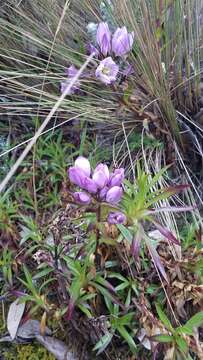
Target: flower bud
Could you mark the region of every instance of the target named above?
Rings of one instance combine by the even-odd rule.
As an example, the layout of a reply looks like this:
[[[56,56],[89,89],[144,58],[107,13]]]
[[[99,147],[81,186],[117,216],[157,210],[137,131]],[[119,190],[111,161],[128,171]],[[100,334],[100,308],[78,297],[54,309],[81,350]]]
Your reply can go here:
[[[113,186],[115,187],[110,188],[107,193],[106,196],[106,201],[109,203],[113,204],[117,204],[120,200],[122,196],[123,192],[122,188],[118,186]]]
[[[107,23],[105,22],[103,22],[98,25],[96,37],[97,42],[100,48],[101,53],[105,56],[108,54],[111,48],[111,34]]]
[[[102,189],[101,190],[99,194],[100,200],[105,200],[107,192],[108,192],[109,188],[106,186]]]
[[[117,169],[111,174],[110,179],[109,186],[111,187],[116,186],[120,186],[122,183],[124,179],[124,169],[122,168],[118,168],[120,169]]]
[[[67,68],[65,72],[68,77],[66,80],[61,82],[61,93],[64,93],[75,75],[76,75],[78,71],[74,65],[71,65],[71,66]],[[79,91],[80,87],[80,81],[78,80],[71,88],[67,93],[67,95],[70,95],[75,93]]]
[[[116,56],[122,56],[128,53],[132,48],[134,37],[134,32],[130,33],[129,34],[125,26],[121,28],[119,28],[117,29],[114,34],[112,40],[112,50]]]
[[[68,170],[69,178],[72,183],[82,188],[83,186],[83,182],[85,178],[86,177],[84,173],[80,168],[76,167],[70,167]]]
[[[76,75],[78,71],[77,68],[73,65],[72,65],[66,69],[65,72],[67,76],[72,78]]]
[[[122,224],[126,222],[126,217],[123,213],[119,212],[110,212],[108,216],[108,220],[107,218],[108,223],[113,224]]]
[[[85,190],[91,193],[95,194],[97,191],[98,190],[97,185],[91,178],[85,177],[83,180],[82,185],[81,187]]]
[[[81,169],[87,177],[89,177],[91,172],[91,169],[89,161],[85,157],[81,156],[79,156],[75,161],[75,167]]]
[[[94,172],[92,178],[97,185],[99,189],[100,189],[104,188],[107,184],[109,180],[109,171],[107,165],[101,163],[96,167]]]
[[[74,195],[73,196],[75,200],[75,201],[81,204],[87,205],[90,204],[91,200],[91,197],[87,194],[84,192],[76,192],[72,194]]]

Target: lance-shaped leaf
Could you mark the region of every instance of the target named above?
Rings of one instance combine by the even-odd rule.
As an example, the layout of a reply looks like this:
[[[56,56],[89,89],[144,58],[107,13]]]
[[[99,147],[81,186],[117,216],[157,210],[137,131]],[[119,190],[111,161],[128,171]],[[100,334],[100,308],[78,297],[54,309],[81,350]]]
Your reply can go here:
[[[195,206],[187,206],[179,207],[173,206],[170,206],[166,207],[161,207],[159,208],[146,210],[146,215],[150,215],[163,212],[171,212],[175,213],[188,211],[192,211],[197,207]]]
[[[113,337],[113,334],[108,332],[106,334],[101,337],[101,338],[97,343],[93,349],[95,351],[97,351],[97,355],[98,355],[104,351],[107,347],[111,341]]]
[[[178,193],[180,191],[182,191],[188,188],[190,188],[190,185],[188,184],[181,184],[179,185],[173,186],[169,186],[169,187],[162,189],[165,191],[171,194],[172,195]]]
[[[203,311],[201,312],[199,312],[193,316],[187,321],[185,325],[178,327],[176,330],[177,333],[182,334],[193,335],[195,326],[196,327],[198,327],[203,324]]]
[[[158,231],[168,240],[173,243],[177,245],[180,245],[180,241],[173,235],[171,231],[169,231],[166,227],[162,226],[159,222],[154,220],[155,219],[151,219],[151,220],[155,225]]]
[[[19,299],[16,299],[10,306],[8,313],[7,320],[7,327],[10,335],[13,341],[16,336],[17,331],[22,317],[24,312],[25,307],[25,303],[19,303]]]
[[[163,334],[160,334],[150,337],[150,340],[155,342],[164,343],[168,343],[173,341],[173,337],[169,335]]]
[[[166,315],[163,311],[158,303],[155,304],[157,312],[159,316],[159,318],[162,322],[168,331],[169,330],[173,335],[174,331],[174,330],[170,321]]]
[[[132,241],[131,248],[131,252],[135,260],[137,260],[139,255],[141,243],[142,237],[141,232],[138,230],[134,237]]]
[[[153,261],[156,268],[160,273],[164,279],[165,279],[167,283],[169,283],[165,270],[158,253],[157,252],[154,246],[151,243],[149,238],[145,237],[145,241],[148,248],[148,249]]]

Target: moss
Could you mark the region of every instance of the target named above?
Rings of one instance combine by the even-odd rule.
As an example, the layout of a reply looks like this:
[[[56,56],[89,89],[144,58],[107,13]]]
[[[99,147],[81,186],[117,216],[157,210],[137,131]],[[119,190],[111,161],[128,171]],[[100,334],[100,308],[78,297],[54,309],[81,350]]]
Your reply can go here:
[[[35,344],[31,345],[20,345],[9,347],[9,351],[3,351],[2,355],[5,360],[55,360],[55,357],[51,354],[43,347],[39,345]]]

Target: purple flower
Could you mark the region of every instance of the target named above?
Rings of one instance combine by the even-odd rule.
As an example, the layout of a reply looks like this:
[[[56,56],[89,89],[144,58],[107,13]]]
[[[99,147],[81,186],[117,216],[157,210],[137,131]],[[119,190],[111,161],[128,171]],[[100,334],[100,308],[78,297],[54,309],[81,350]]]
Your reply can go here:
[[[107,166],[107,165],[100,163],[102,164],[97,165],[97,166],[94,171],[92,178],[94,180],[100,190],[101,189],[105,187],[103,186],[106,186],[109,180],[109,170]]]
[[[99,196],[102,201],[105,200],[107,192],[108,192],[109,188],[105,186],[101,191],[100,190]]]
[[[89,177],[85,177],[83,180],[83,182],[81,188],[82,188],[87,191],[94,194],[97,192],[98,188],[97,189],[97,184],[90,178]]]
[[[116,56],[122,56],[128,53],[132,48],[134,37],[134,32],[128,33],[128,32],[125,26],[121,28],[119,28],[117,29],[114,34],[112,40],[112,50]]]
[[[68,171],[70,181],[74,184],[87,191],[91,193],[96,193],[98,189],[96,184],[92,179],[85,175],[85,174],[81,168],[77,167],[70,167]]]
[[[79,156],[75,161],[74,166],[82,170],[83,171],[85,175],[89,177],[91,172],[91,169],[90,164],[87,158],[83,157],[84,156]]]
[[[105,56],[108,54],[111,48],[111,34],[107,23],[105,22],[103,22],[98,25],[96,37],[97,42],[100,48],[101,53]]]
[[[110,212],[108,216],[108,217],[107,221],[111,224],[121,224],[125,223],[126,219],[126,217],[123,213],[119,212]]]
[[[131,64],[127,64],[129,65],[123,70],[122,74],[127,77],[133,74],[134,72],[133,66]]]
[[[73,77],[72,78],[76,75],[78,71],[74,65],[72,65],[65,70],[65,74],[69,77]]]
[[[124,169],[122,168],[118,168],[120,169],[117,169],[111,174],[110,179],[109,186],[111,187],[116,186],[120,186],[124,179]]]
[[[93,57],[98,58],[99,54],[99,52],[95,46],[90,43],[88,45],[87,43],[86,50],[87,48],[87,53],[90,55],[94,53],[96,55]]]
[[[73,196],[75,200],[76,201],[81,204],[87,205],[90,204],[91,200],[91,197],[87,194],[84,192],[77,192],[73,193]]]
[[[86,176],[85,174],[80,168],[76,167],[70,167],[68,171],[70,181],[74,184],[82,188],[83,187],[83,183]]]
[[[65,93],[64,92],[69,85],[73,78],[76,74],[79,71],[74,67],[76,66],[72,65],[71,66],[67,68],[65,72],[68,77],[67,80],[61,82],[61,93]],[[79,90],[80,86],[80,82],[78,80],[72,87],[67,94],[68,95],[69,95],[73,94]]]
[[[118,186],[113,186],[115,187],[110,188],[107,193],[106,196],[106,202],[113,204],[117,204],[120,200],[122,196],[123,192],[122,188]]]
[[[115,81],[118,73],[119,69],[118,65],[113,61],[111,57],[107,57],[106,59],[102,60],[96,70],[95,74],[100,80],[102,82],[106,84],[110,84]]]

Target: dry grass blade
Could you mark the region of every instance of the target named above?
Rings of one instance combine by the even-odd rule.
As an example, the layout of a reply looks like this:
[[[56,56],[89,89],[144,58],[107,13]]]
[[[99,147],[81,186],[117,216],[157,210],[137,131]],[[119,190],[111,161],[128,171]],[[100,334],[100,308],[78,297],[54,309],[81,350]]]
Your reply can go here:
[[[3,180],[0,185],[0,193],[2,192],[10,180],[11,178],[15,173],[20,165],[31,149],[36,142],[38,138],[41,134],[60,105],[72,87],[76,82],[84,70],[93,58],[94,54],[91,54],[83,65],[78,72],[70,82],[64,92],[51,110],[50,112],[40,127],[37,131],[34,136],[30,142],[26,147],[16,162]]]

